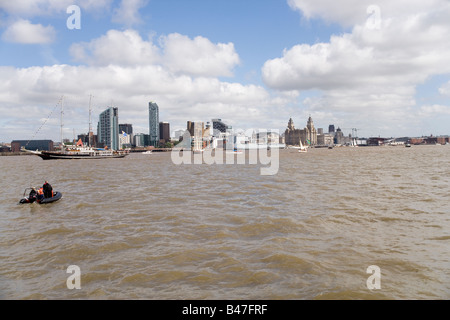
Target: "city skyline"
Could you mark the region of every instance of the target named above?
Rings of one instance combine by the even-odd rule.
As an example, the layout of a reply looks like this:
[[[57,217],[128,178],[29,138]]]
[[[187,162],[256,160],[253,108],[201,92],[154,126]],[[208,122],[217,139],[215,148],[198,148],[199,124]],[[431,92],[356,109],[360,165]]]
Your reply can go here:
[[[160,118],[169,122],[173,131],[184,128],[187,120],[193,121],[220,118],[235,128],[272,128],[284,131],[289,117],[302,124],[311,114],[317,128],[327,128],[330,123],[343,128],[359,128],[358,135],[366,137],[377,136],[394,137],[450,134],[450,46],[448,42],[450,5],[449,1],[437,0],[432,3],[381,0],[376,2],[361,0],[356,6],[353,1],[272,0],[264,1],[216,1],[196,0],[187,2],[161,1],[69,1],[31,0],[27,2],[1,2],[0,7],[0,57],[0,143],[20,139],[59,139],[60,120],[54,107],[64,95],[64,137],[88,132],[88,117],[90,106],[95,119],[107,107],[120,107],[122,123],[132,123],[136,132],[148,133],[148,101],[156,101],[161,108]],[[78,17],[72,5],[81,9]]]

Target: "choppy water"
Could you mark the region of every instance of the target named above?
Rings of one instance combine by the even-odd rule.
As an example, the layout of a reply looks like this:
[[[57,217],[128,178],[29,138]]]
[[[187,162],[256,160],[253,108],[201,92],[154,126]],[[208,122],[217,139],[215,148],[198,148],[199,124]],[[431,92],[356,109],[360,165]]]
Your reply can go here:
[[[147,155],[133,154],[124,159],[67,161],[44,161],[35,156],[0,157],[0,186],[4,196],[0,198],[0,299],[450,299],[450,211],[449,207],[450,175],[450,146],[414,146],[410,148],[392,147],[315,149],[305,155],[289,150],[280,151],[280,171],[275,176],[260,176],[259,165],[174,165],[168,153]],[[25,187],[41,185],[46,179],[63,194],[63,200],[49,205],[17,205]],[[78,265],[81,271],[81,290],[69,290],[65,282],[70,275],[66,271],[69,265]],[[372,291],[367,288],[367,267],[375,265],[381,269],[381,289]]]

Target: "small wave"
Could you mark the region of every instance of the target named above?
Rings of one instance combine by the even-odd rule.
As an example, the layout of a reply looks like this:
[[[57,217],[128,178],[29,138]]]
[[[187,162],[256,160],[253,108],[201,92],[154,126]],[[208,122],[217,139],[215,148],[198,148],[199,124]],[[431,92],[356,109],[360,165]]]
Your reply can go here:
[[[437,240],[441,241],[450,240],[450,236],[440,236],[442,237],[437,237],[429,238],[429,240]]]

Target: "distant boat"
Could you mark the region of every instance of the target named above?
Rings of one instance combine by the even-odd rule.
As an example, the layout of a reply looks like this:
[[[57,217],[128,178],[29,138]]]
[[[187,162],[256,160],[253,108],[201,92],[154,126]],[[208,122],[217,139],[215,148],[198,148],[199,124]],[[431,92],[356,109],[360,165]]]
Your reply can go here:
[[[307,147],[303,146],[302,142],[301,141],[300,139],[300,147],[298,151],[300,153],[306,153],[308,151]]]
[[[141,154],[148,155],[154,153],[150,150],[149,150],[144,152]]]
[[[411,147],[411,144],[407,143],[406,142],[405,147],[409,147],[407,148]]]

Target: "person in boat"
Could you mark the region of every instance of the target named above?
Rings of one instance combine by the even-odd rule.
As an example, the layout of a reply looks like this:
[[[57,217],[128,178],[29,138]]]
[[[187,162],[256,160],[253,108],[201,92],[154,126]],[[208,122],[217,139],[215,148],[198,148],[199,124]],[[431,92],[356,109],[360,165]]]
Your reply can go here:
[[[37,201],[39,202],[43,200],[44,198],[44,192],[43,187],[42,187],[38,189],[37,194]]]
[[[33,187],[29,194],[28,200],[29,198],[30,203],[33,203],[35,200],[36,202],[37,194],[36,188]]]
[[[47,182],[49,181],[45,181],[45,182],[42,188],[43,188],[44,196],[44,198],[49,198],[53,197],[53,190],[52,186]]]

